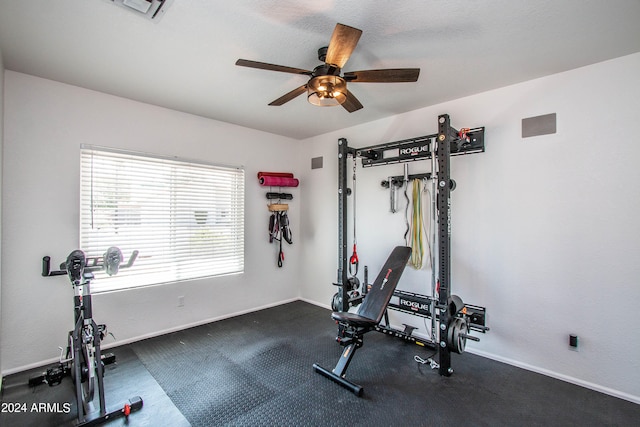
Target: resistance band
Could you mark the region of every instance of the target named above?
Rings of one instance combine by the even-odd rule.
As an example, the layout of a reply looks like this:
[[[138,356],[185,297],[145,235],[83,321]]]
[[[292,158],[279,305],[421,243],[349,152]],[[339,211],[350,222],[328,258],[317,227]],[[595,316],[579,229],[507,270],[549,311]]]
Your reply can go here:
[[[423,265],[425,229],[424,224],[424,219],[422,203],[422,197],[423,189],[422,180],[418,179],[414,179],[412,182],[412,209],[411,222],[408,245],[412,249],[410,261],[410,265],[415,269],[421,269]]]

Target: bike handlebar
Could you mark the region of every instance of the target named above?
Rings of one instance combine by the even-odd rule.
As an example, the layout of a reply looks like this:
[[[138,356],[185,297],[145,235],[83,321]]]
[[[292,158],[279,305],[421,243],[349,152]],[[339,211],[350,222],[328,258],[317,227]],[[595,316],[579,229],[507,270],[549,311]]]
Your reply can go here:
[[[120,266],[120,268],[127,268],[131,267],[137,258],[139,252],[138,250],[134,250],[131,255],[128,261],[125,265]]]
[[[66,268],[65,270],[51,271],[50,268],[50,262],[51,258],[48,256],[44,256],[42,262],[42,276],[47,277],[51,276],[66,275],[67,273]]]
[[[135,261],[140,251],[134,250],[126,264],[120,266],[121,258],[121,252],[115,262],[112,258],[109,262],[104,262],[112,247],[101,257],[85,257],[85,265],[82,270],[86,272],[100,271],[106,269],[109,275],[117,274],[118,269],[131,267]],[[59,270],[51,270],[51,257],[45,255],[42,260],[42,276],[45,277],[64,275],[68,274],[66,263],[62,263]]]

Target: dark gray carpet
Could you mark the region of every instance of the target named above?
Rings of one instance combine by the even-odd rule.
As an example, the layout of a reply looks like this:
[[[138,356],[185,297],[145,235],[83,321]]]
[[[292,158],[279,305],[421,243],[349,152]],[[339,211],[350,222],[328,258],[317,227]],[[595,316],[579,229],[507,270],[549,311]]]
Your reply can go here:
[[[130,345],[146,367],[193,426],[247,425],[300,426],[445,426],[450,425],[497,426],[637,425],[640,419],[640,406],[632,403],[534,373],[470,354],[453,355],[454,376],[446,378],[413,360],[415,354],[427,359],[431,351],[373,331],[365,335],[365,344],[357,353],[347,373],[347,378],[365,388],[364,396],[360,399],[312,370],[314,361],[331,370],[335,366],[342,349],[335,341],[336,326],[328,311],[303,302],[296,302],[137,343]]]

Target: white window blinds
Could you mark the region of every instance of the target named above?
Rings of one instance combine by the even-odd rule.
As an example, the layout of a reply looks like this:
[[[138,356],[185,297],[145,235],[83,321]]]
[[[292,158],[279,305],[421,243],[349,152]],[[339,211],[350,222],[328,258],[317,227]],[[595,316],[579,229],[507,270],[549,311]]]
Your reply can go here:
[[[122,249],[125,264],[132,251],[139,250],[139,256],[132,268],[120,270],[117,276],[96,275],[96,281],[92,283],[92,292],[101,292],[240,272],[244,271],[244,170],[240,167],[219,166],[136,154],[114,150],[83,146],[81,150],[81,185],[80,246],[88,256],[101,256],[111,245]]]

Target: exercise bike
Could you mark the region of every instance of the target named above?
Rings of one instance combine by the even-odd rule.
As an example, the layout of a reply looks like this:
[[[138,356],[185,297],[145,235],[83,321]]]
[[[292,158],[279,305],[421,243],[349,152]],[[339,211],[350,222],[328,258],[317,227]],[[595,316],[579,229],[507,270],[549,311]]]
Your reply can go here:
[[[126,403],[110,410],[106,408],[103,379],[104,373],[104,365],[115,361],[115,355],[102,355],[100,344],[106,333],[106,324],[97,325],[92,316],[92,308],[90,283],[94,276],[93,272],[103,270],[110,276],[117,274],[119,269],[132,267],[139,251],[134,251],[126,264],[121,265],[123,258],[122,253],[118,247],[110,247],[102,257],[87,257],[83,251],[77,250],[70,253],[65,262],[61,264],[59,270],[51,270],[50,265],[51,260],[49,256],[45,256],[42,261],[42,276],[46,277],[67,275],[74,289],[74,311],[75,327],[69,334],[65,358],[61,354],[59,364],[44,373],[29,380],[31,387],[44,382],[51,386],[60,384],[63,377],[70,375],[74,381],[77,406],[77,426],[95,425],[122,416],[128,417],[130,413],[142,408],[143,402],[140,396],[133,397]],[[95,409],[94,402],[96,388],[98,392],[99,409]]]

